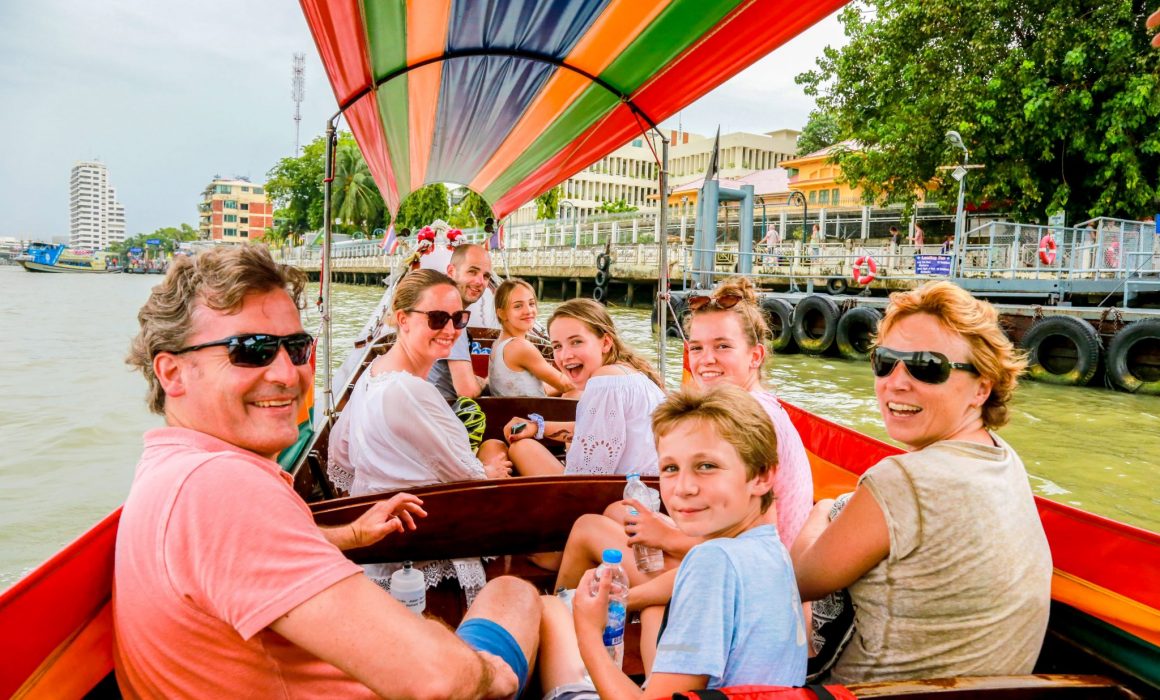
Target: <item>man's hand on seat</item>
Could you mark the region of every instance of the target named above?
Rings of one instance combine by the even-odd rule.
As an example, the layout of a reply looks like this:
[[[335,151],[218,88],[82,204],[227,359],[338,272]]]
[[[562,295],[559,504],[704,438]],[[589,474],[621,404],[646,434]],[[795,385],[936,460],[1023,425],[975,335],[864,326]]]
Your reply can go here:
[[[415,517],[426,517],[427,513],[422,508],[422,500],[415,496],[405,493],[399,493],[384,501],[377,502],[361,516],[349,525],[333,528],[321,528],[327,539],[341,550],[348,550],[372,545],[392,533],[416,529]]]

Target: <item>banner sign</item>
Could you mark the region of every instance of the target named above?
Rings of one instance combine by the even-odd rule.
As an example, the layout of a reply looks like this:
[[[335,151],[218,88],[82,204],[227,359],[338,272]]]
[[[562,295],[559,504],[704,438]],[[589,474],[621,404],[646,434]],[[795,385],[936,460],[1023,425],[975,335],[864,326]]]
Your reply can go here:
[[[936,275],[949,276],[951,272],[952,260],[952,256],[948,255],[915,255],[915,273],[919,275]]]
[[[160,239],[152,238],[146,240],[146,244],[149,245],[160,245],[161,243]]]
[[[132,254],[138,254],[142,253],[142,249],[138,247],[132,247],[134,248],[130,248],[129,252]]]

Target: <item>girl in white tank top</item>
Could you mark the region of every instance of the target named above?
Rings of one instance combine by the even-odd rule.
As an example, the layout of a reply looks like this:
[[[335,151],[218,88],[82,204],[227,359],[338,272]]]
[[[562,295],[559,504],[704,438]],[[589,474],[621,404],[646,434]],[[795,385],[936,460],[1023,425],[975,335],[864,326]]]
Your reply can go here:
[[[537,316],[537,301],[531,285],[522,279],[514,278],[502,283],[495,292],[495,309],[503,331],[493,347],[489,363],[489,389],[494,396],[530,396],[561,395],[573,390],[572,386],[559,371],[545,360],[538,349],[526,338],[526,333],[534,326]]]

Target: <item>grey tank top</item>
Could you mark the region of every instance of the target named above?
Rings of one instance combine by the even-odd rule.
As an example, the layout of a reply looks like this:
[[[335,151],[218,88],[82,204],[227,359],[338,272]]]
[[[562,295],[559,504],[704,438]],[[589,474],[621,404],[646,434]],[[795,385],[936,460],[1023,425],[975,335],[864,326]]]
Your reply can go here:
[[[506,338],[494,344],[490,355],[488,383],[492,396],[523,396],[542,397],[546,395],[540,380],[526,370],[514,371],[507,366],[503,359],[504,348],[513,338]]]

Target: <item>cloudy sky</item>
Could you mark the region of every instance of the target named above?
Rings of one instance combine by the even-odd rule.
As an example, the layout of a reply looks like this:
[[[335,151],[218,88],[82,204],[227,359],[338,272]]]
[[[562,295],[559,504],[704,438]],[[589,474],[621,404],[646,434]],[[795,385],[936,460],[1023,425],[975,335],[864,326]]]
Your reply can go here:
[[[301,130],[303,144],[318,135],[336,106],[297,3],[291,0],[103,1],[41,0],[34,2],[0,1],[0,236],[45,239],[68,234],[68,173],[76,160],[98,159],[105,163],[125,210],[129,235],[185,222],[196,226],[196,206],[203,188],[214,175],[241,175],[260,181],[277,160],[294,152],[293,104],[290,91],[292,53],[306,53],[306,81]],[[723,132],[801,128],[813,104],[792,81],[796,74],[811,67],[824,46],[844,41],[837,19],[831,16],[682,112],[683,129],[710,135],[719,123]]]

